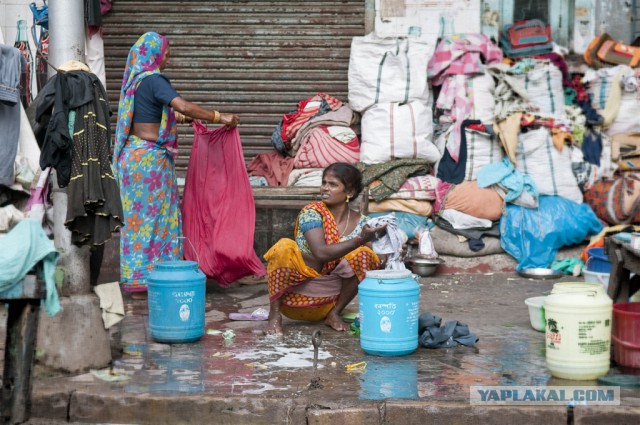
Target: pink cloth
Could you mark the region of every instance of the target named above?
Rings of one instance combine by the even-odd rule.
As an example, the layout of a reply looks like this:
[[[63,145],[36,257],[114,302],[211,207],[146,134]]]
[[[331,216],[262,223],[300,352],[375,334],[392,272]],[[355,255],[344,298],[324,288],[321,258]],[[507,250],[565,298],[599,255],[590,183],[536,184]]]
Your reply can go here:
[[[286,186],[288,181],[289,176],[294,167],[294,158],[289,157],[285,157],[276,151],[259,154],[247,165],[247,169],[252,176],[261,176],[265,177],[269,186]]]
[[[438,179],[436,190],[435,192],[436,198],[434,202],[434,208],[433,212],[437,214],[444,208],[445,198],[446,200],[446,195],[450,188],[454,185],[445,181]]]
[[[485,73],[485,65],[500,63],[503,57],[501,49],[497,46],[485,34],[460,34],[444,37],[438,45],[428,66],[428,75],[434,86],[443,85],[436,103],[437,108],[445,110],[454,122],[454,131],[453,138],[447,144],[447,149],[454,161],[458,162],[461,137],[461,124],[469,115],[473,108],[473,93],[469,89],[468,78]]]
[[[331,164],[337,162],[343,162],[353,164],[359,161],[360,155],[360,144],[358,138],[354,137],[350,142],[345,143],[335,139],[329,134],[326,126],[320,126],[313,129],[302,139],[300,148],[295,157],[294,164],[294,168],[298,169],[309,168],[325,168]]]
[[[266,276],[266,270],[253,249],[255,222],[255,207],[252,191],[246,171],[238,128],[221,127],[215,130],[209,130],[200,123],[194,123],[195,136],[187,173],[182,207],[184,242],[184,259],[198,261],[200,269],[209,277],[217,281],[220,286],[226,287],[237,280],[249,275]]]

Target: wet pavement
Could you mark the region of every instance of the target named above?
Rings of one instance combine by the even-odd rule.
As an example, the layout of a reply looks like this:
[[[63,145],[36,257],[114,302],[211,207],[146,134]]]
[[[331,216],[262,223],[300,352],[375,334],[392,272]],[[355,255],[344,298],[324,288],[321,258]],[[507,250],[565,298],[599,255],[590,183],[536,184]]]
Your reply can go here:
[[[544,334],[531,328],[524,299],[548,292],[556,281],[524,279],[514,274],[490,274],[486,275],[450,275],[421,279],[420,313],[428,311],[442,317],[443,321],[456,320],[466,323],[480,339],[476,346],[435,349],[418,348],[413,354],[400,357],[378,357],[364,354],[355,335],[336,332],[320,323],[301,322],[284,319],[285,337],[263,336],[265,321],[230,321],[227,315],[232,312],[251,312],[260,307],[269,307],[265,283],[239,284],[225,290],[208,283],[206,310],[206,334],[196,343],[171,345],[154,342],[150,337],[146,300],[125,299],[126,317],[112,332],[113,346],[117,354],[108,377],[122,382],[108,382],[89,373],[68,377],[36,365],[33,389],[33,416],[45,420],[82,423],[198,424],[211,423],[404,423],[513,423],[526,415],[531,423],[567,423],[567,408],[562,406],[488,407],[469,406],[469,387],[473,385],[564,386],[598,385],[595,381],[571,381],[553,378],[545,367]],[[622,388],[620,407],[577,406],[571,423],[640,423],[640,389]],[[322,331],[322,342],[318,352],[317,370],[313,368],[314,352],[311,337],[315,330]],[[610,374],[640,374],[640,370],[626,370],[613,365]],[[221,334],[208,334],[229,329],[234,330],[235,338],[226,341]],[[366,361],[365,370],[348,371],[347,366]],[[346,310],[357,313],[357,299]]]

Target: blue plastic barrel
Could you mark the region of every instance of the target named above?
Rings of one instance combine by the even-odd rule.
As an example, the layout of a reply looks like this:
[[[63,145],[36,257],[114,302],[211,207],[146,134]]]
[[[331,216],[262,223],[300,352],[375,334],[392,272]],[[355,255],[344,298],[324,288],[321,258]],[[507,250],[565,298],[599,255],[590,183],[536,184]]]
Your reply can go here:
[[[400,356],[412,353],[418,346],[418,324],[420,291],[418,283],[410,271],[396,271],[379,270],[367,272],[365,278],[358,286],[360,332],[360,340],[361,348],[368,354],[383,356]]]
[[[148,280],[148,305],[150,332],[151,336],[155,341],[170,343],[183,343],[196,341],[204,334],[205,324],[206,275],[199,270],[196,261],[168,261],[156,264],[154,271],[150,273]]]

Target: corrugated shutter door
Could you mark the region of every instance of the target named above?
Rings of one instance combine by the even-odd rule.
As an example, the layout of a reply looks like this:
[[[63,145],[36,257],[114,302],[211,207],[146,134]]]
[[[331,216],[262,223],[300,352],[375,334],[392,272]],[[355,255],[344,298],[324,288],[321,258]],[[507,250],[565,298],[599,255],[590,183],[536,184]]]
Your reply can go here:
[[[104,20],[105,51],[108,94],[113,108],[117,109],[121,79],[129,49],[141,34],[147,31],[155,31],[168,37],[171,47],[170,63],[165,71],[178,91],[185,99],[213,109],[240,114],[242,122],[240,130],[246,162],[250,161],[255,155],[272,150],[271,135],[281,116],[295,108],[298,101],[308,98],[318,92],[325,92],[347,102],[347,75],[351,39],[364,33],[364,0],[326,1],[193,1],[159,0],[147,1],[117,0]],[[180,155],[177,165],[179,175],[184,176],[193,137],[190,126],[180,125]]]

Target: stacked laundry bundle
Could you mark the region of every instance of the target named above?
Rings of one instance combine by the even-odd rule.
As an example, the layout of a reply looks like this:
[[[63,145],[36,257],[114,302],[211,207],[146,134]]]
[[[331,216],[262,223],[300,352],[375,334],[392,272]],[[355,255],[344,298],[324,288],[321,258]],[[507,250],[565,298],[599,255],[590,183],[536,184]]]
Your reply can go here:
[[[252,186],[319,186],[323,168],[335,162],[356,163],[360,157],[360,144],[358,136],[352,127],[356,127],[359,121],[359,115],[353,112],[349,105],[325,93],[320,93],[299,102],[295,110],[283,115],[272,136],[272,144],[276,151],[257,155],[248,166]]]

